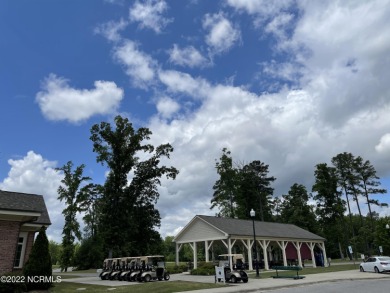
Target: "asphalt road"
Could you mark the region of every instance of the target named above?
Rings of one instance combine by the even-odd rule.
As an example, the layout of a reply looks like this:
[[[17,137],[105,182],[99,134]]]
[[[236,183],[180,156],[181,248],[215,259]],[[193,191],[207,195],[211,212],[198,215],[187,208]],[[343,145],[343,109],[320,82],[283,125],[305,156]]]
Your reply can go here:
[[[324,293],[340,293],[338,292],[347,293],[390,293],[390,279],[377,279],[375,280],[348,280],[331,282],[315,284],[308,284],[300,286],[277,289],[253,291],[258,293],[262,292],[285,293],[311,293],[315,292]]]

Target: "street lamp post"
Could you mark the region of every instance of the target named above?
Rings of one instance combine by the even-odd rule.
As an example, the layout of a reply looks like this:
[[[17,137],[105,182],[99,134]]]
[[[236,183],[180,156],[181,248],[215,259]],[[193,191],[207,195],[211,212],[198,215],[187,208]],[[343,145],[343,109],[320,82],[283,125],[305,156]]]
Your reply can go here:
[[[256,271],[256,277],[259,277],[259,270],[257,258],[256,240],[255,227],[254,221],[255,215],[255,211],[252,209],[251,208],[250,215],[252,219],[253,225],[253,232],[254,244],[253,242],[254,247],[254,251],[255,257],[254,256]]]

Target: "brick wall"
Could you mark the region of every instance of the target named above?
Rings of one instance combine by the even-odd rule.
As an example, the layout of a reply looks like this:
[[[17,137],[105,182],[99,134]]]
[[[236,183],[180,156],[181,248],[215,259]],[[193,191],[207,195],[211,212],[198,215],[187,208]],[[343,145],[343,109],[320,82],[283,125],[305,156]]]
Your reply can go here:
[[[19,222],[0,221],[0,274],[12,271],[13,265],[19,233],[20,226]]]

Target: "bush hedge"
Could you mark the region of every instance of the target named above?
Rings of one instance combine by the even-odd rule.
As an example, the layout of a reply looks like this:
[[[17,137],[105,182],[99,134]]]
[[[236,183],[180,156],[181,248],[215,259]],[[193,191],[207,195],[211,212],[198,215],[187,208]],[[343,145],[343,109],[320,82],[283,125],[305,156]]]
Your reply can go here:
[[[184,264],[180,265],[175,265],[172,267],[167,268],[168,272],[171,274],[182,273],[188,270],[188,266]]]
[[[198,267],[197,269],[192,269],[191,272],[192,275],[215,275],[215,264],[211,262],[199,262]]]

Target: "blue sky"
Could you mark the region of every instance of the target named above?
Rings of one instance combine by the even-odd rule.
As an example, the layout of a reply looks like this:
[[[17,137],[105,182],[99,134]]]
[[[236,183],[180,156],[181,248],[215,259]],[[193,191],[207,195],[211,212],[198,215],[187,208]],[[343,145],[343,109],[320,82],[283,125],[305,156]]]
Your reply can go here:
[[[259,159],[270,166],[270,175],[275,176],[275,196],[283,195],[296,181],[311,190],[315,164],[326,162],[340,152],[350,152],[372,162],[381,178],[384,187],[390,188],[390,88],[390,57],[390,2],[386,0],[358,1],[328,1],[200,0],[184,1],[66,0],[50,1],[6,0],[0,2],[0,155],[0,189],[42,194],[45,198],[53,224],[48,232],[50,238],[60,241],[63,222],[61,214],[63,206],[56,198],[61,175],[54,170],[71,160],[75,165],[86,164],[85,175],[92,177],[95,183],[103,183],[106,169],[98,164],[89,139],[91,126],[102,121],[112,122],[117,114],[128,117],[135,127],[149,127],[153,133],[151,142],[157,144],[169,142],[176,148],[170,162],[181,171],[176,181],[163,181],[158,204],[162,218],[161,235],[175,235],[195,214],[215,214],[209,209],[213,185],[217,177],[214,166],[224,147],[229,148],[238,163]],[[390,215],[389,208],[376,209],[382,215]],[[387,195],[376,197],[381,201],[387,201]]]

